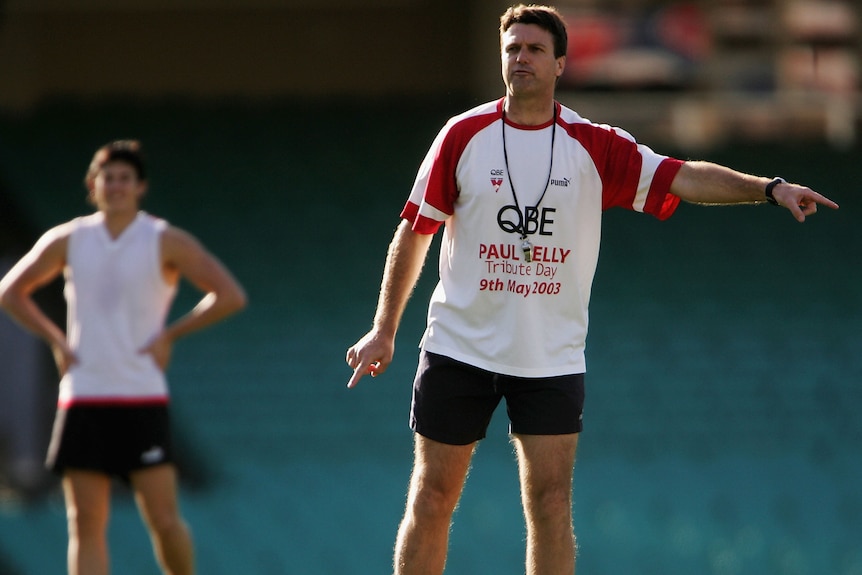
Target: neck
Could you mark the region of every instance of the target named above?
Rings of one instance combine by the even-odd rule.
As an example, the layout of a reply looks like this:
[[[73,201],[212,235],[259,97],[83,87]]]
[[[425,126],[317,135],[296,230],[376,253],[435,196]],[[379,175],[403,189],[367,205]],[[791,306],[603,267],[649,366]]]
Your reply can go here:
[[[127,227],[134,221],[137,216],[137,211],[130,212],[126,211],[119,212],[103,211],[105,225],[111,237],[115,239],[120,236]]]
[[[555,102],[553,98],[549,99],[544,98],[540,100],[531,99],[527,100],[517,98],[509,94],[504,103],[504,110],[508,119],[515,123],[527,126],[534,126],[543,124],[552,120],[554,116]]]

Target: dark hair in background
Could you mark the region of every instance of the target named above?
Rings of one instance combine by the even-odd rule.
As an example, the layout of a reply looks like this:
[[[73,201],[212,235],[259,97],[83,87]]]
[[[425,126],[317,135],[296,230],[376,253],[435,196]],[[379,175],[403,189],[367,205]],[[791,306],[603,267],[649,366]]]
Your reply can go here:
[[[84,181],[87,190],[91,190],[97,174],[107,163],[117,161],[127,163],[135,169],[138,179],[143,181],[147,179],[143,152],[139,140],[117,140],[104,145],[96,151],[86,173]]]

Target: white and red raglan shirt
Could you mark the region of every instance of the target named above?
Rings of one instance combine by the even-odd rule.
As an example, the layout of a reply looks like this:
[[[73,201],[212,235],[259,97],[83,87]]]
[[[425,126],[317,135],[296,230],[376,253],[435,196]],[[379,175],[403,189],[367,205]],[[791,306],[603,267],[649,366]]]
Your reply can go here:
[[[73,220],[68,245],[64,295],[67,301],[67,339],[78,361],[72,365],[60,382],[59,403],[61,407],[83,404],[116,405],[168,403],[168,389],[165,376],[151,355],[140,352],[163,328],[177,288],[163,278],[160,251],[160,238],[168,223],[142,212],[115,240],[109,234],[101,212]]]
[[[434,234],[445,223],[439,259],[439,281],[431,297],[421,348],[489,371],[519,377],[545,377],[584,373],[589,299],[599,253],[602,212],[610,208],[620,207],[667,219],[681,201],[668,190],[683,161],[657,154],[622,130],[589,122],[557,102],[555,120],[540,126],[520,126],[505,120],[505,159],[503,139],[503,98],[477,107],[449,120],[438,134],[419,169],[412,191],[401,214],[417,233]],[[512,189],[513,184],[531,246],[531,261],[527,263],[518,231],[519,215]],[[551,168],[551,130],[555,130]]]

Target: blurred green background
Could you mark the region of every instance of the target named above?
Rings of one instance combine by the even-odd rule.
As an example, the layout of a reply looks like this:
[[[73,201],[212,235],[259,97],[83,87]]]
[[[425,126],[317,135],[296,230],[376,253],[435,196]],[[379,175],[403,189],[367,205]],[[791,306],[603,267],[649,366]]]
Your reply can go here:
[[[146,208],[197,234],[246,284],[252,305],[243,315],[180,343],[170,372],[181,449],[187,460],[182,506],[196,534],[200,573],[386,573],[412,459],[407,413],[418,339],[435,273],[431,261],[401,325],[396,361],[386,375],[348,391],[344,350],[366,331],[372,316],[386,248],[419,160],[445,117],[463,103],[342,105],[282,102],[261,106],[227,105],[209,108],[178,103],[148,106],[54,104],[22,117],[0,119],[0,172],[13,200],[39,230],[87,211],[80,182],[93,149],[110,138],[136,135],[148,148],[152,176]],[[713,208],[685,205],[667,223],[619,210],[605,215],[604,240],[592,307],[586,423],[576,468],[575,511],[582,573],[855,574],[862,572],[861,466],[860,302],[859,148],[839,152],[822,145],[758,145],[715,150],[707,158],[743,169],[805,182],[842,203],[840,212],[819,213],[801,226],[782,210],[766,206]],[[524,535],[515,469],[502,412],[480,447],[455,523],[447,573],[521,573]],[[0,508],[0,547],[7,575],[62,572],[66,530],[60,494],[51,489],[33,500],[9,498]],[[115,571],[132,575],[155,572],[149,547],[129,495],[119,488],[112,519],[111,540]],[[196,294],[182,290],[177,309],[193,304]]]
[[[182,478],[182,508],[195,534],[200,574],[386,574],[412,462],[412,439],[407,424],[410,390],[428,298],[435,282],[436,246],[402,323],[395,361],[386,374],[347,391],[346,349],[370,327],[386,250],[420,161],[446,118],[500,94],[496,18],[509,3],[495,0],[125,0],[0,0],[0,263],[19,257],[46,228],[89,211],[81,181],[95,148],[115,138],[139,138],[146,148],[152,171],[146,209],[195,234],[234,271],[250,293],[246,312],[178,344],[169,373]],[[840,0],[733,0],[608,2],[565,0],[574,47],[559,98],[588,118],[620,126],[664,154],[719,162],[743,171],[805,183],[842,204],[838,212],[824,210],[800,226],[785,211],[767,206],[711,207],[683,205],[667,223],[619,210],[605,213],[602,251],[591,306],[585,422],[575,473],[575,520],[580,549],[578,573],[594,575],[862,575],[862,461],[862,332],[862,238],[858,227],[862,173],[859,6]],[[56,376],[43,348],[36,380],[9,380],[12,369],[25,361],[0,349],[0,575],[44,575],[64,572],[66,537],[63,501],[55,483],[41,475],[23,483],[14,464],[16,431],[42,459],[55,403]],[[514,463],[502,410],[479,449],[453,527],[447,574],[523,574],[524,532]],[[141,575],[158,572],[130,494],[118,485],[109,529],[114,573]],[[58,284],[45,290],[43,303],[63,320]],[[26,410],[11,401],[16,385],[35,390]],[[198,295],[182,288],[174,311],[188,309]]]

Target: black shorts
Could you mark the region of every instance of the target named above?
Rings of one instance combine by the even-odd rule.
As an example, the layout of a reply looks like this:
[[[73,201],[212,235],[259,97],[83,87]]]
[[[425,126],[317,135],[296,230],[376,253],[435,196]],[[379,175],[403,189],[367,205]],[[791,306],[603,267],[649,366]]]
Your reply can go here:
[[[101,472],[128,481],[130,472],[172,462],[172,451],[168,407],[162,404],[141,406],[101,406],[81,405],[58,409],[56,416],[46,464],[54,472],[60,474],[68,468]]]
[[[580,374],[541,378],[521,378],[493,373],[438,354],[422,351],[414,383],[410,419],[410,426],[416,433],[439,442],[455,445],[466,445],[484,438],[493,413],[502,398],[506,399],[510,433],[534,435],[557,435],[582,432],[584,396],[584,375]]]

